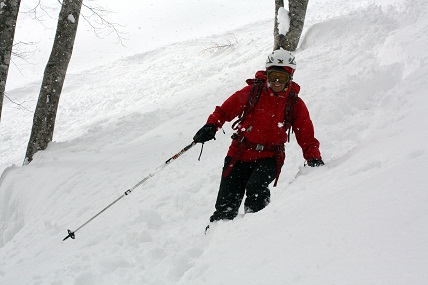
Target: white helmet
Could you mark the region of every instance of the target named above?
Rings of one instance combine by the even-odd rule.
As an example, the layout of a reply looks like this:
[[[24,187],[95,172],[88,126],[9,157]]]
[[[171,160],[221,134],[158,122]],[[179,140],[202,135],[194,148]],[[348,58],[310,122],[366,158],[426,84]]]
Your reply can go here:
[[[281,48],[277,50],[274,50],[268,57],[266,63],[266,69],[268,69],[275,66],[283,67],[287,67],[291,68],[293,72],[296,68],[296,62],[295,57],[292,53]]]

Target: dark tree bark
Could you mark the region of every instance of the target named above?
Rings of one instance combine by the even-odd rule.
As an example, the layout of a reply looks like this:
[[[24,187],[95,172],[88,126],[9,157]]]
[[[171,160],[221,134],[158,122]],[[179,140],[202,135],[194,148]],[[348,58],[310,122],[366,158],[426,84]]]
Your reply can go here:
[[[59,16],[55,38],[49,60],[46,66],[37,104],[34,115],[32,130],[25,157],[24,164],[27,164],[31,162],[35,153],[40,150],[45,150],[50,142],[52,141],[56,117],[59,101],[67,70],[72,54],[81,9],[83,0],[63,0],[61,9]]]
[[[8,73],[9,68],[11,59],[12,49],[15,32],[16,24],[21,0],[10,0],[8,1],[4,0],[0,2],[0,122],[1,120],[1,116],[4,96]]]
[[[298,45],[303,28],[308,2],[308,0],[289,0],[289,6],[290,28],[286,35],[279,34],[277,17],[279,8],[284,7],[284,0],[275,0],[275,13],[274,36],[274,50],[281,48],[290,51],[295,51]]]

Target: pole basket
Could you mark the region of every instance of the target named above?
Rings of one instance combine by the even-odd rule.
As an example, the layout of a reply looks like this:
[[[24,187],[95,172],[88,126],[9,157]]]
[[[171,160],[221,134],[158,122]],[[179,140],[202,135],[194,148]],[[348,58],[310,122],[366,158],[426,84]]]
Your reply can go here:
[[[62,240],[64,241],[69,238],[75,239],[75,235],[73,231],[72,233],[72,231],[68,229],[68,236],[67,236]]]

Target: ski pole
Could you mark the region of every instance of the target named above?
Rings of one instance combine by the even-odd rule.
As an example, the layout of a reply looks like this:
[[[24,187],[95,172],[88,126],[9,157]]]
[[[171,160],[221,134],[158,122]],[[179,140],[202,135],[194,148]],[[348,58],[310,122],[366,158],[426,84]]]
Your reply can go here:
[[[151,177],[152,177],[159,172],[169,164],[173,161],[175,160],[195,145],[197,143],[193,141],[193,142],[185,147],[179,152],[170,158],[161,165],[155,169],[152,173],[149,173],[146,177],[136,184],[131,188],[125,191],[122,195],[107,206],[98,213],[91,218],[86,222],[76,229],[77,230],[72,231],[68,229],[68,235],[62,240],[64,241],[69,238],[75,239],[75,233],[82,228],[101,214],[113,205],[124,197],[130,194],[135,189],[146,181]]]

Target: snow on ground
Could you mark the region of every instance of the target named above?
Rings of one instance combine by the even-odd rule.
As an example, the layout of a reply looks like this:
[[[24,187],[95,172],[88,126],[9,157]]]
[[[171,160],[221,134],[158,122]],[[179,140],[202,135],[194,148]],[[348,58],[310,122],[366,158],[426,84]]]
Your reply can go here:
[[[358,1],[344,5],[335,1],[314,1],[308,12],[307,26],[297,54],[298,68],[295,79],[302,87],[301,95],[310,110],[326,165],[316,169],[304,168],[300,148],[294,140],[287,147],[287,158],[278,187],[272,189],[272,203],[263,211],[218,224],[204,236],[204,229],[213,210],[224,155],[230,142],[230,125],[225,126],[226,135],[219,131],[216,141],[207,143],[199,162],[199,145],[193,148],[76,233],[76,239],[63,242],[67,229],[75,230],[189,143],[210,112],[263,66],[266,55],[272,48],[272,22],[263,19],[235,30],[200,39],[192,39],[130,56],[106,65],[68,75],[61,100],[54,141],[27,166],[20,166],[31,126],[32,115],[7,102],[2,117],[0,201],[0,284],[336,284],[426,284],[428,280],[428,199],[426,171],[428,130],[425,113],[428,70],[426,48],[428,41],[427,4],[423,1]],[[29,110],[34,108],[34,95],[39,87],[36,82],[8,91],[13,100],[25,101]],[[224,43],[235,42],[231,48],[215,48],[211,42]]]

